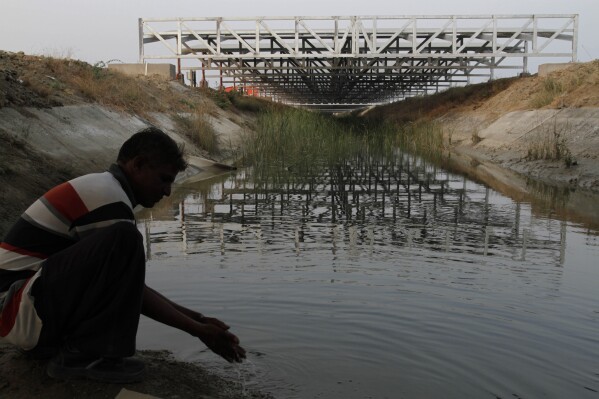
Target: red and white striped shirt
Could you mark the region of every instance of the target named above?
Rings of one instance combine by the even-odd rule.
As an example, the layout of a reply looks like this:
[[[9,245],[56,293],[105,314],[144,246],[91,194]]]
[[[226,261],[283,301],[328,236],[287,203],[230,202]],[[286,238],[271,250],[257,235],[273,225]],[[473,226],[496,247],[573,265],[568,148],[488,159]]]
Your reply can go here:
[[[9,342],[25,349],[31,349],[37,344],[42,325],[33,305],[31,290],[34,281],[39,277],[43,260],[67,248],[86,236],[92,234],[102,228],[123,221],[135,223],[133,211],[135,204],[132,191],[121,169],[116,165],[112,165],[108,172],[85,175],[56,186],[33,203],[20,217],[0,244],[0,342]]]

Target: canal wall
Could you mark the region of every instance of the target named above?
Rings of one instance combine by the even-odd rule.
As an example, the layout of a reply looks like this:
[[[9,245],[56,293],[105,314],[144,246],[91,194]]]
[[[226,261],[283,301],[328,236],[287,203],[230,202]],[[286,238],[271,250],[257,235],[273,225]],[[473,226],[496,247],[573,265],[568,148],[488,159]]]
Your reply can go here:
[[[0,200],[4,204],[0,211],[0,239],[4,235],[15,219],[30,203],[48,188],[78,175],[106,170],[111,163],[115,162],[118,151],[123,142],[135,132],[151,124],[162,129],[176,141],[185,145],[190,166],[176,177],[178,183],[200,178],[206,178],[227,170],[226,166],[221,165],[226,159],[207,160],[206,154],[179,132],[171,114],[154,112],[147,115],[150,120],[125,112],[119,112],[102,105],[90,103],[47,108],[23,107],[0,107],[0,177]],[[206,117],[217,134],[221,147],[233,150],[239,145],[247,129],[247,123],[251,121],[249,116],[243,117],[221,109],[216,109]]]
[[[401,124],[420,122],[433,122],[442,127],[445,139],[453,161],[463,159],[459,164],[460,170],[469,165],[468,174],[477,175],[489,185],[498,184],[499,171],[519,176],[522,180],[533,179],[562,187],[599,192],[599,59],[586,63],[550,64],[543,66],[538,75],[522,76],[517,78],[501,79],[473,85],[453,88],[428,96],[410,98],[400,102],[373,108],[362,114],[367,118],[382,119]],[[512,176],[501,181],[525,189],[514,182],[519,180]],[[495,173],[489,175],[491,168]]]
[[[185,147],[188,154],[200,159],[202,154],[188,138],[179,134],[171,115],[162,113],[150,113],[151,122],[136,115],[116,111],[98,104],[82,104],[48,108],[32,108],[20,109],[7,107],[0,109],[0,132],[18,138],[48,160],[63,160],[76,167],[78,175],[105,169],[114,162],[119,149],[123,142],[135,132],[150,125],[160,128]],[[211,125],[216,131],[222,145],[237,147],[241,141],[245,128],[237,122],[230,119],[225,112],[217,113],[209,118]],[[197,163],[205,166],[217,162],[209,160]]]
[[[495,171],[496,167],[551,184],[586,189],[599,192],[599,108],[589,107],[587,108],[568,108],[512,111],[495,118],[485,113],[453,113],[439,118],[445,135],[451,143],[450,148],[453,153],[470,159],[474,174],[480,172],[483,179],[491,163]],[[559,159],[533,159],[531,154],[543,147],[551,148],[560,147],[563,153]],[[511,176],[504,183],[522,181]],[[514,187],[519,187],[521,183],[515,183]],[[499,173],[492,174],[498,179]],[[488,175],[484,181],[490,180]]]

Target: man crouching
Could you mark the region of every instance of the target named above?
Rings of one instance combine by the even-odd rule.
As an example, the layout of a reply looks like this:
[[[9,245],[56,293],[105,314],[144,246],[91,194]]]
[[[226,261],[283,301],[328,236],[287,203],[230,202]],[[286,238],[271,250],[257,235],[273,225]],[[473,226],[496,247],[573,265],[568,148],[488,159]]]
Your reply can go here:
[[[140,381],[143,375],[144,364],[133,357],[140,314],[198,337],[211,350],[230,362],[240,362],[245,356],[245,351],[225,323],[177,304],[145,285],[145,257],[141,235],[135,225],[134,206],[152,207],[164,196],[169,196],[176,175],[187,167],[182,150],[167,134],[152,126],[136,133],[121,146],[116,162],[106,172],[84,175],[54,187],[31,205],[20,217],[0,244],[0,341],[15,345],[33,356],[51,358],[47,370],[50,377],[62,379],[81,377],[107,382],[124,383]]]

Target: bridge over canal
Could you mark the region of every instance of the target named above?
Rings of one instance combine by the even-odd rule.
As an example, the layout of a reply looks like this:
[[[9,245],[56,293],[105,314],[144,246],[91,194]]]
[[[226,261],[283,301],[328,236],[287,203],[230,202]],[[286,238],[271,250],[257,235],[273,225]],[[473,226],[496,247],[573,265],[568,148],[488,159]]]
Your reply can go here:
[[[344,110],[394,101],[411,96],[435,92],[451,86],[495,78],[501,69],[527,73],[530,59],[577,61],[578,15],[448,15],[442,16],[377,16],[202,18],[139,19],[139,57],[141,63],[175,60],[180,74],[185,74],[193,85],[206,85],[211,79],[221,86],[244,88],[286,103],[327,110]]]

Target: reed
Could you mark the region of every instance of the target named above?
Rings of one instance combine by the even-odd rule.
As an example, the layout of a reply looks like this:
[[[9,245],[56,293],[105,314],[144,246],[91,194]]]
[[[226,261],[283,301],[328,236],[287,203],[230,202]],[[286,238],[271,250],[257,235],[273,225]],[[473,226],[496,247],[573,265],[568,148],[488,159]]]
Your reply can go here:
[[[433,160],[443,157],[445,145],[444,144],[442,127],[439,123],[432,121],[417,121],[419,122],[405,123],[399,126],[398,139],[397,144],[399,148],[408,152],[420,155],[428,159]]]
[[[399,149],[428,158],[440,157],[443,152],[443,137],[441,128],[437,124],[420,122],[401,125],[388,122],[368,120],[355,117],[344,117],[340,118],[299,109],[279,109],[272,108],[258,114],[256,131],[250,136],[240,154],[240,166],[253,166],[255,177],[265,176],[270,181],[288,181],[295,176],[310,176],[320,173],[323,169],[332,170],[345,163],[349,159],[359,160],[359,164],[377,163],[384,159],[385,163],[393,163]]]

